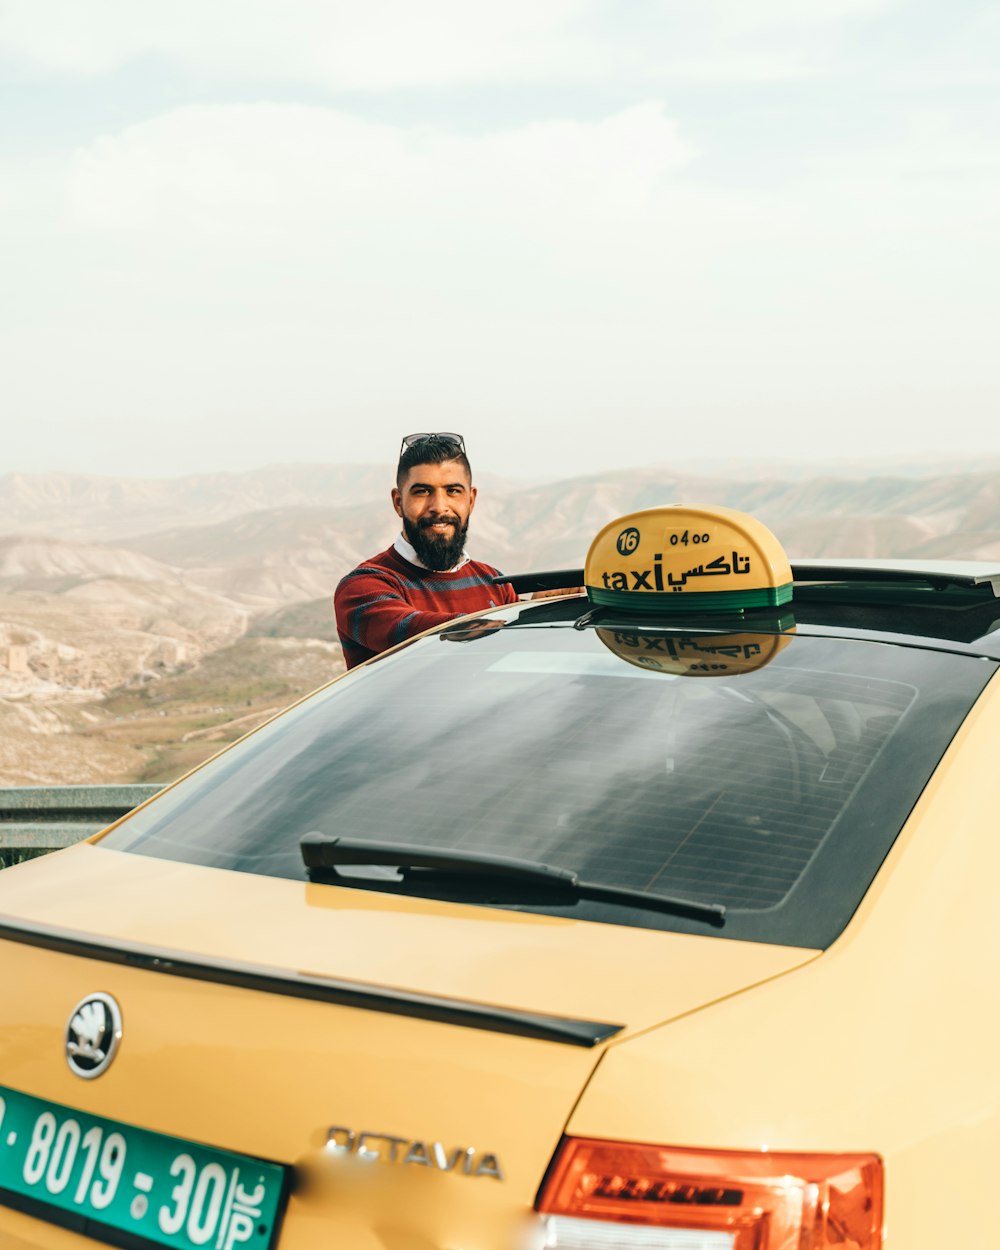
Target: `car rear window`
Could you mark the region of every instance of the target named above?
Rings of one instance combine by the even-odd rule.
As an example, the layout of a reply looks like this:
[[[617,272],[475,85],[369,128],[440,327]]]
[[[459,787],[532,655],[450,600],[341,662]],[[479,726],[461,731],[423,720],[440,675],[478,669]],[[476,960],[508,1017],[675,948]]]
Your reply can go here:
[[[734,669],[708,638],[644,629],[617,651],[605,631],[513,626],[475,637],[433,635],[337,682],[242,741],[121,824],[102,843],[110,848],[230,870],[306,880],[298,842],[307,833],[516,857],[571,869],[587,882],[725,905],[723,926],[626,903],[550,897],[525,885],[498,893],[473,879],[442,881],[423,873],[420,886],[391,869],[356,869],[343,883],[597,920],[817,948],[828,945],[848,921],[955,731],[996,666],[979,658],[861,640],[794,635],[777,651],[765,635],[759,650],[770,662]],[[618,653],[686,654],[704,648],[706,662],[681,674],[645,666]]]

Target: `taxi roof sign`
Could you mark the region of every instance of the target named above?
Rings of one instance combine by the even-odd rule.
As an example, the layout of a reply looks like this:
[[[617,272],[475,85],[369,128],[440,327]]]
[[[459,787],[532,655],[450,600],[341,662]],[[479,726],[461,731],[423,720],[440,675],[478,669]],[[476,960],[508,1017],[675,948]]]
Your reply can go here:
[[[746,609],[779,607],[792,601],[792,572],[786,554],[774,534],[756,518],[731,508],[676,505],[639,511],[609,523],[595,536],[585,561],[584,579],[589,599],[594,605],[644,612],[700,613],[705,612],[739,613]]]

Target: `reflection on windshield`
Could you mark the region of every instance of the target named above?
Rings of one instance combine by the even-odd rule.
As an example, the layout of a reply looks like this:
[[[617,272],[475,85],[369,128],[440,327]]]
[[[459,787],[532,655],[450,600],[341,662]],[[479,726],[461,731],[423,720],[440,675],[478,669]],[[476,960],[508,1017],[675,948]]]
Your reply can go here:
[[[991,666],[962,657],[825,638],[759,635],[766,662],[723,669],[706,680],[634,664],[594,631],[557,628],[540,631],[497,630],[466,647],[440,647],[433,637],[332,686],[239,744],[119,827],[104,844],[120,849],[216,867],[304,879],[298,840],[307,832],[508,856],[568,868],[587,881],[720,903],[745,916],[744,931],[767,940],[803,940],[815,908],[802,891],[822,854],[827,893],[838,870],[851,884],[835,907],[849,915]],[[672,650],[704,663],[704,639],[686,651],[673,634]],[[753,653],[756,640],[743,634],[734,646],[730,661]]]

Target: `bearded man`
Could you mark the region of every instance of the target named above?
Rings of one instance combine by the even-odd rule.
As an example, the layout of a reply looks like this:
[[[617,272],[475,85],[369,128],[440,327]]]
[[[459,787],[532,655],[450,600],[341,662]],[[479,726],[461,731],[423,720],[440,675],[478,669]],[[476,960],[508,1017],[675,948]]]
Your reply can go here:
[[[464,556],[469,519],[477,497],[462,437],[452,433],[411,434],[402,441],[395,488],[391,492],[393,507],[402,521],[402,532],[389,548],[358,566],[341,580],[334,595],[335,618],[348,669],[421,632],[461,615],[516,601],[517,596],[510,585],[494,585],[497,569]]]

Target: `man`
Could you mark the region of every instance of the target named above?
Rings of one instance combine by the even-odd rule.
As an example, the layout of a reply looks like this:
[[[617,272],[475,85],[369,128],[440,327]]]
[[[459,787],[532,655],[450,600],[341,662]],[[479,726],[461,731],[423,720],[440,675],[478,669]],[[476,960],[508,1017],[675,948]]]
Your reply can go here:
[[[388,549],[364,562],[342,579],[335,593],[334,605],[339,635],[348,669],[412,636],[466,613],[517,601],[512,586],[492,584],[498,570],[464,556],[469,519],[477,499],[462,436],[450,433],[412,434],[403,439],[391,503],[402,522],[402,532]]]

